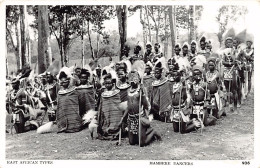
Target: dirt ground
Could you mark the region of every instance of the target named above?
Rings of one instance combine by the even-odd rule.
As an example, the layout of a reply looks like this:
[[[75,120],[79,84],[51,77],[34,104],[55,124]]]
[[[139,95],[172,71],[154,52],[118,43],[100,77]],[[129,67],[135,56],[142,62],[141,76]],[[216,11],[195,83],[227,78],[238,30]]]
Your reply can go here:
[[[36,131],[32,131],[25,133],[12,135],[7,133],[6,136],[6,159],[41,160],[99,160],[184,160],[251,160],[254,156],[254,96],[252,92],[239,110],[243,113],[238,115],[233,115],[230,113],[218,120],[215,126],[206,127],[202,134],[199,132],[194,132],[186,134],[173,133],[172,123],[164,123],[157,121],[152,121],[152,126],[158,130],[162,136],[163,141],[155,141],[146,147],[130,146],[127,138],[122,139],[122,145],[117,147],[116,142],[118,141],[111,141],[91,140],[87,129],[77,133],[68,134],[64,133],[60,134],[55,133],[43,134],[37,134]]]

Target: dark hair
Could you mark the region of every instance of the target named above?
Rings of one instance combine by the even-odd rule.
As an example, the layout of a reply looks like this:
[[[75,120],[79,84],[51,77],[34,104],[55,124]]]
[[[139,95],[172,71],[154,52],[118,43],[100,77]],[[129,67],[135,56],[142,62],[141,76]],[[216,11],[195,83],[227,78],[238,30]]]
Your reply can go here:
[[[187,44],[186,44],[181,48],[188,48]]]
[[[141,46],[137,45],[136,47],[135,45],[135,50],[141,51]]]
[[[119,70],[123,70],[126,74],[127,68],[127,66],[125,62],[121,62],[123,63],[119,63],[119,65],[117,69],[116,68],[117,73]]]
[[[160,44],[159,43],[155,43],[155,45],[159,46],[160,49]]]
[[[90,72],[86,69],[82,69],[80,75],[85,74],[89,77],[90,76]]]
[[[206,42],[206,38],[203,36],[200,40],[200,44],[202,42]]]
[[[116,79],[113,79],[111,73],[108,73],[106,76],[105,74],[104,81],[108,79],[111,79],[112,81],[112,83],[116,83]]]
[[[61,73],[60,71],[59,80],[62,78],[67,78],[68,77],[66,73],[63,71]]]
[[[196,45],[196,43],[194,41],[190,44],[192,45]]]

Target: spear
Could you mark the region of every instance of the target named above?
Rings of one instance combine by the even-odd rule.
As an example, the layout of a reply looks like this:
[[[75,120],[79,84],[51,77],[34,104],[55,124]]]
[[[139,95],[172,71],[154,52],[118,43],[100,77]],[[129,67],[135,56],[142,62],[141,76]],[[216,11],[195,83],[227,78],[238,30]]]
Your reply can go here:
[[[142,90],[140,86],[140,90],[139,103],[139,137],[138,135],[139,141],[139,147],[141,147],[141,109],[142,111],[141,104],[141,100]],[[142,80],[141,81],[142,83]]]
[[[181,97],[182,89],[182,85],[180,88],[180,92],[179,105],[179,133],[181,133],[181,113],[180,115],[181,107]]]

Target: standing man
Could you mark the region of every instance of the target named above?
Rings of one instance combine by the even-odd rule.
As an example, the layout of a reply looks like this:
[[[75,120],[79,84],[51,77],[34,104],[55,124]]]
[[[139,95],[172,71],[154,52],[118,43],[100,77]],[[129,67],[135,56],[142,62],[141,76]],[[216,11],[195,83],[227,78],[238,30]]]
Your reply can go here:
[[[93,80],[94,80],[93,84],[94,82],[94,88],[96,92],[95,93],[95,101],[96,99],[95,110],[97,111],[99,107],[101,94],[102,92],[101,77],[101,68],[99,64],[94,71],[93,78],[94,76]]]
[[[155,53],[154,51],[153,62],[155,63],[159,58],[163,57],[163,54],[160,50],[160,44],[159,43],[155,43],[154,48]]]
[[[47,80],[47,84],[45,92],[47,100],[48,113],[49,121],[55,121],[56,119],[57,102],[58,86],[58,85],[54,80],[54,78],[52,74],[50,73],[52,72],[47,72],[46,74]]]
[[[189,46],[187,42],[185,42],[182,47],[182,57],[184,57],[188,59],[189,59]]]
[[[80,85],[80,81],[79,77],[81,72],[81,68],[79,66],[75,66],[77,67],[75,68],[73,77],[74,77],[75,86],[79,86]]]
[[[244,52],[245,52],[245,56],[247,61],[247,65],[248,77],[248,92],[249,94],[251,90],[252,80],[251,82],[252,74],[252,73],[254,69],[254,48],[252,46],[253,42],[252,44],[252,40],[247,40],[246,43],[247,46]]]
[[[197,45],[196,41],[192,40],[194,41],[192,41],[190,47],[191,45],[191,50],[190,48],[191,51],[189,57],[190,55],[189,60],[190,62],[196,57],[197,53]]]
[[[199,49],[198,54],[201,54],[205,56],[207,52],[206,49],[206,39],[203,35],[200,40],[200,51]]]
[[[141,49],[141,46],[140,45],[136,45],[134,49],[134,55],[132,56],[130,60],[131,60],[131,64],[135,64],[133,63],[137,60],[143,59],[143,57],[140,53]]]
[[[216,68],[216,62],[215,58],[209,58],[208,61],[208,71],[206,72],[206,76],[207,88],[209,89],[210,95],[209,107],[207,108],[209,113],[211,113],[212,110],[212,114],[215,118],[219,118],[222,113],[222,95],[223,94],[219,94],[221,89],[218,88],[222,87],[218,70]],[[221,95],[221,97],[219,96]]]
[[[181,44],[176,44],[174,48],[175,54],[174,53],[174,58],[177,62],[181,56],[180,55],[181,50],[180,45]]]
[[[226,38],[225,43],[226,49],[224,50],[223,59],[222,64],[223,62],[224,69],[223,74],[224,72],[224,79],[223,77],[226,92],[228,93],[227,95],[228,105],[230,106],[231,110],[234,110],[234,113],[237,113],[237,91],[237,84],[235,78],[236,78],[235,69],[235,63],[236,59],[234,53],[233,44],[233,40],[231,37],[227,37],[229,38]],[[233,103],[233,107],[232,105]]]
[[[116,69],[118,78],[119,79],[116,84],[116,88],[120,90],[120,94],[121,100],[122,102],[127,101],[127,91],[130,86],[127,82],[127,67],[126,63],[122,62],[120,62],[119,65],[120,66]]]
[[[152,50],[152,45],[148,43],[147,45],[146,43],[146,50],[144,55],[144,59],[143,59],[146,64],[148,61],[152,62],[153,55]]]

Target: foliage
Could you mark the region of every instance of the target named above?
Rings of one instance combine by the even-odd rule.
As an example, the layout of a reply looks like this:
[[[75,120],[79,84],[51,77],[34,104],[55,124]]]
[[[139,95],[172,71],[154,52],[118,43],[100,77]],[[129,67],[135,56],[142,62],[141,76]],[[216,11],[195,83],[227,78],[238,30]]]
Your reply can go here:
[[[189,22],[188,11],[187,6],[183,6],[183,5],[181,6],[176,6],[176,11],[175,15],[176,19],[176,28],[187,29],[188,27],[188,20]]]
[[[20,11],[19,6],[15,5],[9,5],[7,6],[6,7],[6,39],[7,43],[8,51],[12,51],[17,50],[17,49],[14,43],[12,36],[14,34],[12,30],[15,27],[13,26],[18,24]]]
[[[217,17],[216,18],[216,19],[219,24],[219,31],[217,35],[220,43],[222,43],[223,39],[223,37],[222,37],[225,31],[227,30],[228,26],[229,25],[230,25],[236,21],[237,21],[238,18],[245,15],[248,11],[247,7],[243,6],[237,6],[231,5],[233,6],[223,6],[219,8]]]

